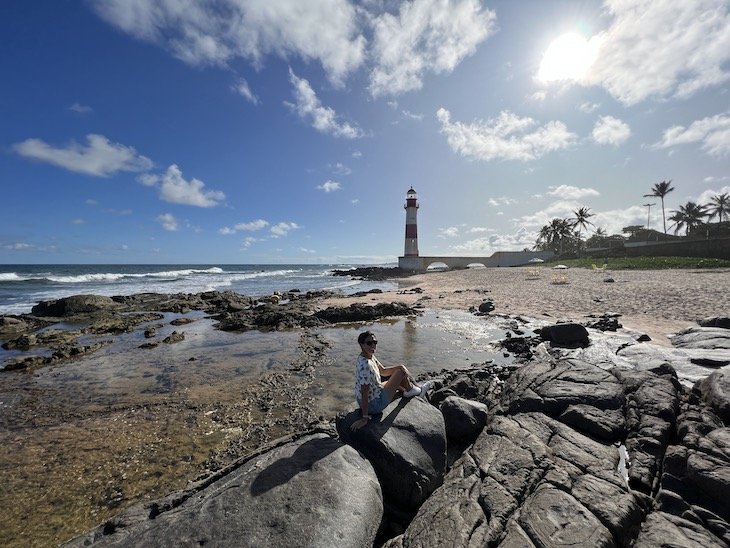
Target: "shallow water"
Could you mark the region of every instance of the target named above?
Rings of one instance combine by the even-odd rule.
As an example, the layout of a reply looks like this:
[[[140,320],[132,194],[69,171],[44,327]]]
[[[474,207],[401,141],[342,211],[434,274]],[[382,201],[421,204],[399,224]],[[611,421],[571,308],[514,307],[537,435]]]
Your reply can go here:
[[[353,371],[358,349],[356,337],[364,328],[376,332],[380,342],[377,355],[385,365],[404,362],[414,376],[444,369],[461,368],[490,360],[507,361],[490,343],[503,337],[505,331],[493,322],[461,311],[427,312],[421,316],[317,329],[280,332],[227,333],[213,329],[213,321],[198,313],[188,314],[195,322],[177,327],[169,322],[180,315],[170,314],[150,324],[162,324],[154,341],[160,341],[174,330],[186,334],[182,342],[149,349],[138,348],[144,341],[144,325],[120,336],[84,336],[84,344],[106,340],[111,342],[94,354],[68,364],[0,375],[0,469],[4,470],[4,489],[0,496],[0,507],[17,509],[4,514],[0,545],[54,545],[95,525],[133,502],[160,498],[207,470],[218,467],[270,440],[306,426],[319,418],[329,419],[353,402]],[[322,351],[313,357],[307,349],[310,342]]]

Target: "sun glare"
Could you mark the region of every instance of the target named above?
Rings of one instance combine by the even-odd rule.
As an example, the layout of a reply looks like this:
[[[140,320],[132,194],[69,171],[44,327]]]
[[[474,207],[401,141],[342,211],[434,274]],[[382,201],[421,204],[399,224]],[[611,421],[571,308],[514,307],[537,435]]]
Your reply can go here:
[[[540,81],[547,83],[552,82],[570,80],[577,81],[583,77],[596,58],[596,50],[595,45],[576,33],[566,33],[554,40],[550,45],[543,56],[539,69],[537,77]]]

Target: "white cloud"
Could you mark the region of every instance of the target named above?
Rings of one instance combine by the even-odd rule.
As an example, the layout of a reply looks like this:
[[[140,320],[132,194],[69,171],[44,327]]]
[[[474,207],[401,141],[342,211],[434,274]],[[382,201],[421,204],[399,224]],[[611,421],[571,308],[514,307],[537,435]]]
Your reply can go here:
[[[601,194],[597,190],[590,188],[582,188],[569,185],[560,185],[558,186],[549,186],[549,191],[546,193],[551,196],[559,197],[562,199],[567,199],[574,200],[584,198],[590,196],[597,196]]]
[[[339,162],[333,165],[331,163],[328,167],[334,174],[341,175],[349,175],[352,173],[352,169]]]
[[[249,236],[249,237],[244,238],[244,239],[241,244],[241,249],[249,249],[254,242],[258,241],[259,240],[254,237]]]
[[[235,84],[231,86],[232,91],[243,97],[254,105],[258,105],[260,102],[258,98],[251,90],[246,80],[241,77]]]
[[[362,152],[360,151],[353,151],[351,156],[354,158],[361,158],[362,156]]]
[[[625,122],[611,116],[601,116],[592,129],[592,136],[595,141],[600,144],[608,144],[618,146],[627,140],[631,134],[631,129]]]
[[[471,233],[482,233],[487,232],[490,230],[485,227],[471,227],[468,232]]]
[[[512,250],[521,250],[534,244],[535,239],[533,234],[523,228],[519,228],[513,233],[496,233],[488,236],[477,238],[450,247],[450,252],[459,255],[484,256],[488,256],[497,251]]]
[[[22,142],[13,144],[12,149],[18,154],[24,157],[44,162],[75,172],[94,176],[107,177],[121,171],[139,172],[150,169],[153,165],[150,159],[138,154],[133,147],[110,142],[105,136],[94,134],[90,134],[86,137],[88,145],[84,146],[74,142],[63,148],[56,148],[39,139],[28,139]]]
[[[164,0],[153,2],[121,0],[92,0],[96,12],[106,21],[139,39],[160,45],[185,62],[194,65],[210,65],[227,66],[237,58],[243,58],[260,68],[266,55],[272,55],[285,59],[291,55],[304,59],[319,61],[333,84],[341,84],[347,74],[361,65],[365,57],[365,39],[358,27],[358,9],[347,0],[278,0],[274,2],[258,1],[219,0],[211,2]]]
[[[94,206],[98,205],[98,203],[96,200],[92,199],[88,199],[84,201],[87,205]]]
[[[269,226],[271,224],[267,221],[262,219],[258,219],[253,221],[240,223],[237,224],[232,227],[224,227],[218,230],[219,233],[225,235],[230,235],[240,231],[246,231],[251,232],[261,230]]]
[[[492,206],[497,207],[503,205],[512,205],[517,203],[517,200],[502,196],[504,197],[493,198],[489,198],[487,203]]]
[[[72,219],[71,223],[76,225],[80,225],[85,224],[86,221],[84,219],[78,218],[74,218],[76,219]]]
[[[673,97],[685,98],[702,88],[718,85],[730,79],[730,17],[726,0],[604,0],[604,6],[613,19],[610,27],[592,38],[599,46],[597,58],[581,82],[586,85],[600,85],[623,104],[632,105],[651,97]]]
[[[678,125],[665,130],[662,141],[653,145],[652,148],[668,148],[680,145],[701,142],[703,150],[713,156],[724,156],[730,153],[730,114],[724,113],[713,117],[709,117],[693,122],[688,129]]]
[[[290,231],[301,228],[295,223],[293,222],[281,222],[271,227],[270,231],[273,237],[280,237],[287,236]]]
[[[537,102],[541,102],[545,100],[547,96],[547,94],[544,90],[540,90],[535,92],[529,96],[530,99]]]
[[[692,200],[699,204],[708,204],[713,197],[725,193],[730,194],[730,186],[726,185],[716,190],[708,189],[702,192],[696,199]],[[723,220],[725,217],[723,215]]]
[[[178,222],[173,215],[169,213],[165,213],[158,216],[157,221],[162,225],[165,230],[170,231],[177,231],[179,226]]]
[[[424,116],[423,114],[416,114],[406,110],[403,110],[402,113],[404,117],[414,120],[421,121],[423,120]]]
[[[450,226],[452,227],[443,228],[439,229],[439,231],[440,237],[451,238],[457,237],[459,234],[459,228],[454,226]]]
[[[385,95],[394,95],[421,88],[424,76],[429,72],[437,74],[451,71],[465,58],[475,52],[478,45],[496,30],[496,13],[483,7],[478,0],[465,0],[450,2],[439,0],[415,0],[401,3],[398,14],[383,13],[373,19],[374,36],[372,46],[372,55],[376,64],[371,72],[369,89],[373,97]]]
[[[342,189],[339,182],[329,180],[322,184],[316,187],[317,189],[322,190],[326,193],[328,193]]]
[[[316,250],[313,250],[302,247],[301,248],[300,246],[299,251],[309,254],[313,254],[316,253]]]
[[[172,203],[208,208],[218,206],[219,202],[225,199],[225,194],[220,191],[204,191],[205,184],[201,181],[194,178],[188,181],[183,178],[182,173],[177,165],[171,164],[164,175],[143,174],[137,179],[147,186],[158,186],[160,191],[160,199]]]
[[[298,114],[304,120],[309,120],[313,127],[323,133],[350,139],[362,137],[362,130],[345,122],[338,122],[338,117],[333,109],[323,106],[307,80],[296,76],[290,67],[289,71],[291,84],[294,86],[295,104],[287,102],[285,104]]]
[[[541,127],[535,127],[536,123],[531,117],[522,118],[508,111],[501,112],[499,116],[486,122],[479,121],[469,124],[458,122],[451,122],[449,111],[441,107],[437,112],[437,117],[441,124],[441,133],[445,134],[452,150],[467,158],[486,161],[497,159],[512,160],[535,160],[552,151],[568,148],[576,141],[576,135],[568,131],[563,122],[551,121]]]
[[[598,109],[600,105],[596,103],[584,102],[579,105],[579,110],[585,113],[591,113]]]
[[[81,103],[76,102],[71,105],[68,109],[74,112],[81,114],[87,114],[93,112],[93,109],[89,106],[79,104]]]

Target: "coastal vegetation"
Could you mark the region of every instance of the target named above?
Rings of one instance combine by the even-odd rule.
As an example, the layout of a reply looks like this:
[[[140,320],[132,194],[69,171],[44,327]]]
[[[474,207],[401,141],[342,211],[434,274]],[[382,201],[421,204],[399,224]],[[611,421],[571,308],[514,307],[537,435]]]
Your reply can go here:
[[[610,257],[607,267],[608,270],[647,270],[670,269],[703,269],[730,268],[730,260],[722,259],[674,256],[661,256],[657,257],[643,256],[636,257]],[[596,263],[596,258],[584,257],[585,258],[557,259],[543,263],[546,268],[560,264],[573,268],[585,268],[592,269],[594,264],[599,267],[603,265]]]
[[[649,219],[647,213],[647,226],[635,225],[623,227],[622,234],[607,234],[606,230],[590,221],[594,215],[588,207],[581,207],[574,211],[571,218],[554,218],[540,229],[533,250],[554,251],[564,261],[567,256],[579,258],[583,254],[593,254],[594,257],[604,255],[621,255],[624,247],[638,242],[657,243],[705,240],[730,237],[730,194],[722,193],[711,197],[708,203],[702,204],[691,201],[678,206],[667,218],[664,205],[664,197],[675,189],[669,181],[663,181],[653,186],[650,193],[642,196],[661,198],[663,233],[649,228]],[[673,234],[667,233],[667,220],[670,220],[669,229],[673,229]],[[593,234],[589,236],[589,227],[593,227]],[[649,207],[655,204],[644,204]]]

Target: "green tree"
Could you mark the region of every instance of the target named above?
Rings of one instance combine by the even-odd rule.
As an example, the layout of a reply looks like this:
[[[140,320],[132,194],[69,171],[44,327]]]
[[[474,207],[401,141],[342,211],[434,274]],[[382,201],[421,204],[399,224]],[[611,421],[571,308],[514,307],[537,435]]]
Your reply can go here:
[[[580,249],[581,235],[581,229],[587,230],[587,226],[596,226],[591,222],[589,220],[590,217],[594,216],[594,214],[590,212],[590,208],[582,207],[573,212],[574,216],[572,226],[572,228],[578,228],[577,236],[578,240],[578,245],[577,252],[579,253]]]
[[[680,205],[678,210],[673,213],[669,218],[675,228],[675,235],[683,228],[686,230],[685,234],[688,234],[703,225],[705,217],[708,215],[705,205],[700,205],[689,200],[685,205]]]
[[[548,224],[543,226],[539,231],[534,248],[544,250],[551,250],[561,255],[567,246],[571,246],[575,244],[575,235],[573,231],[573,223],[566,219],[555,218]]]
[[[718,222],[723,223],[723,215],[730,216],[730,196],[727,192],[722,194],[716,195],[711,198],[710,203],[707,207],[708,219],[711,220],[716,216],[720,217]]]
[[[663,181],[654,185],[652,188],[652,192],[643,196],[645,197],[659,197],[661,200],[663,220],[663,224],[664,234],[668,233],[667,232],[664,202],[664,197],[670,192],[675,189],[671,186],[671,180],[667,181]]]

